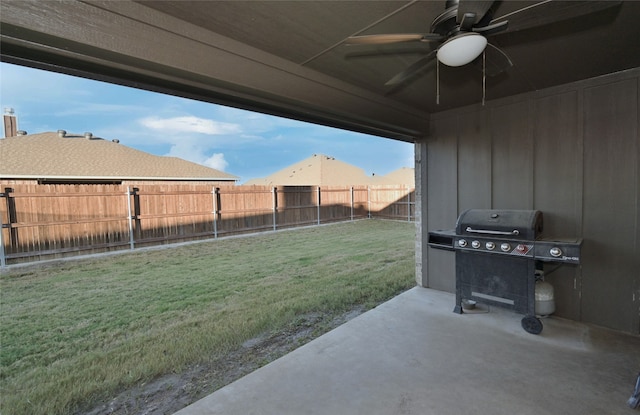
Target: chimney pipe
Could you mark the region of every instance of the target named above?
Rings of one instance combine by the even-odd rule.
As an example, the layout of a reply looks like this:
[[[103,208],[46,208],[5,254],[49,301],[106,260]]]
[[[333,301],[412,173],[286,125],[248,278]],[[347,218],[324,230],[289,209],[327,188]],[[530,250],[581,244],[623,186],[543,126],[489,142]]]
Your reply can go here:
[[[84,134],[84,138],[91,140],[93,136],[94,135],[90,132],[85,132]]]
[[[67,132],[64,130],[58,130],[57,132],[58,136],[62,138],[65,137]]]
[[[14,109],[7,106],[4,110],[4,137],[12,137],[17,136],[17,119],[14,114]]]

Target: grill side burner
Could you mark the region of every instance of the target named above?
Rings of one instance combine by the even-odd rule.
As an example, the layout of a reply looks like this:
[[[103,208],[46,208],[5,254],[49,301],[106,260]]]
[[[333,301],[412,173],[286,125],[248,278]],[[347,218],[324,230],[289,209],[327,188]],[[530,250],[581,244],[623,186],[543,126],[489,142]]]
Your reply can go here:
[[[540,238],[543,228],[543,212],[532,210],[485,210],[473,209],[463,212],[458,218],[455,230],[435,231],[429,233],[428,245],[434,248],[455,251],[456,279],[456,304],[453,312],[463,314],[462,300],[471,300],[510,309],[525,316],[522,320],[522,327],[530,333],[539,334],[542,329],[542,323],[535,316],[535,271],[542,268],[542,262],[551,262],[571,264],[580,264],[581,240],[548,240]]]

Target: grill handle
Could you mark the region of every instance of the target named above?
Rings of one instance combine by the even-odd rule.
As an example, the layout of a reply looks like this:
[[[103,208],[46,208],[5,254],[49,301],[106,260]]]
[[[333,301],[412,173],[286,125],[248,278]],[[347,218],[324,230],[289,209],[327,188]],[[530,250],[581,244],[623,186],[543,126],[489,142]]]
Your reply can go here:
[[[519,231],[516,229],[510,232],[506,231],[484,230],[480,229],[472,229],[471,227],[467,227],[465,232],[474,233],[488,234],[497,235],[519,235]]]

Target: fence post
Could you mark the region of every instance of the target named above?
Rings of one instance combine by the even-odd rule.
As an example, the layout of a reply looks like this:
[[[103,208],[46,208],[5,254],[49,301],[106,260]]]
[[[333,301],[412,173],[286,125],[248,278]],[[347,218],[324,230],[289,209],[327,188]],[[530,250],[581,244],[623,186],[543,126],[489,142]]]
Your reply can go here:
[[[220,189],[216,187],[215,186],[212,192],[213,204],[213,219],[214,235],[214,239],[218,238],[217,237],[217,225],[219,210],[218,197],[219,199],[219,191]]]
[[[133,220],[131,204],[131,196],[132,194],[129,186],[127,186],[127,190],[126,194],[127,198],[128,214],[129,227],[130,245],[130,249],[133,250],[135,242],[134,241],[133,224]]]
[[[351,186],[350,191],[350,196],[351,214],[351,221],[355,220],[354,219],[354,188],[355,187]]]
[[[2,223],[2,219],[0,216],[0,268],[6,268],[5,249],[3,234],[4,224]]]
[[[320,225],[321,219],[320,220],[321,208],[321,189],[319,185],[317,188],[317,225]]]
[[[277,192],[276,187],[272,187],[272,201],[273,229],[275,232],[277,225],[276,226],[277,211]]]
[[[407,188],[407,204],[408,212],[407,216],[408,218],[408,222],[412,221],[411,220],[411,202],[410,197],[411,191],[410,193],[410,189],[407,185],[406,190]]]
[[[17,212],[15,202],[15,198],[12,198],[11,193],[14,192],[14,188],[6,187],[4,190],[4,197],[6,197],[7,214],[8,222],[9,236],[11,245],[18,248],[19,244],[18,229],[11,226],[13,224],[18,222],[17,216]]]
[[[370,186],[367,186],[367,198],[368,214],[368,218],[371,219],[371,190]]]
[[[0,268],[5,268],[6,266],[5,247],[3,235],[4,231],[3,230],[5,226],[4,225],[2,215],[0,215]],[[0,196],[4,197],[8,197],[5,193],[1,193]],[[10,227],[10,224],[7,225]]]

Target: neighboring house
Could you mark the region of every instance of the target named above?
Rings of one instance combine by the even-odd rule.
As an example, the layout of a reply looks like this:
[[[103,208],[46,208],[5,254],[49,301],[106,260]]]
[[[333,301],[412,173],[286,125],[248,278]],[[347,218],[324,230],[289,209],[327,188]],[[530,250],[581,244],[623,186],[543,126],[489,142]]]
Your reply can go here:
[[[310,157],[287,167],[264,178],[248,180],[245,185],[294,186],[333,186],[384,185],[395,184],[413,187],[413,168],[406,168],[400,169],[385,176],[367,176],[364,170],[326,155],[316,154]],[[411,180],[406,179],[410,174]]]
[[[96,137],[89,133],[82,135],[71,135],[60,129],[58,132],[49,132],[27,135],[21,135],[0,139],[0,181],[5,184],[33,183],[44,184],[120,184],[124,185],[178,183],[234,185],[239,178],[227,173],[174,157],[157,156],[122,145],[118,140],[107,140]]]
[[[376,185],[402,185],[411,188],[415,187],[415,168],[402,167],[385,175],[374,175],[371,179],[371,184]]]

